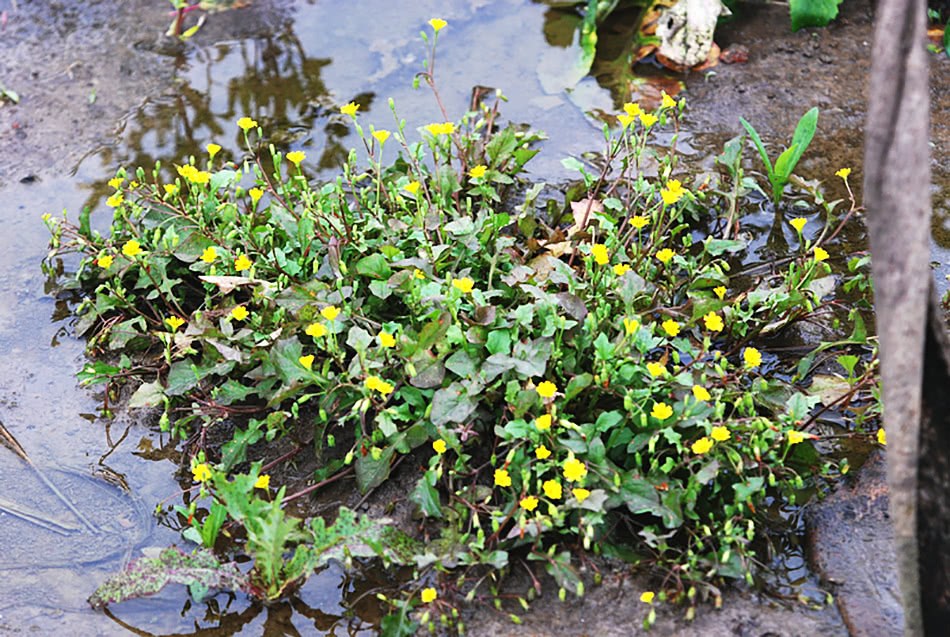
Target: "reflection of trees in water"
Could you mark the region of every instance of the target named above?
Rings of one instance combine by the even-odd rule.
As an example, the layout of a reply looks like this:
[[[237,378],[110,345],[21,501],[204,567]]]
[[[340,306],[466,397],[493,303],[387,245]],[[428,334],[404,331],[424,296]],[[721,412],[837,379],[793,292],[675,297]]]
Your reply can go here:
[[[321,171],[335,169],[345,161],[348,151],[343,141],[350,132],[346,118],[339,113],[340,103],[332,97],[321,77],[323,68],[332,63],[332,59],[308,57],[299,39],[290,30],[273,36],[225,43],[194,52],[187,64],[179,58],[180,67],[191,69],[181,73],[176,92],[150,101],[125,121],[115,144],[104,147],[96,153],[106,170],[91,186],[93,192],[86,204],[95,208],[110,191],[106,185],[113,169],[123,166],[129,171],[140,165],[148,170],[160,159],[166,176],[173,178],[175,164],[183,164],[193,155],[200,166],[207,159],[206,144],[213,142],[223,147],[215,164],[222,160],[239,161],[246,155],[243,136],[236,125],[236,120],[245,115],[256,119],[264,132],[261,148],[266,149],[270,143],[285,152],[293,147],[308,151],[307,164]],[[375,98],[371,92],[348,98],[360,104],[362,112],[366,112]]]
[[[375,634],[382,618],[389,610],[388,606],[378,600],[376,593],[394,594],[399,584],[373,560],[366,563],[356,562],[352,572],[342,574],[337,587],[340,593],[339,606],[327,602],[327,595],[319,595],[320,603],[311,605],[299,594],[265,607],[261,602],[248,602],[243,594],[221,593],[196,604],[188,597],[179,613],[160,601],[160,610],[167,616],[194,619],[194,631],[155,633],[135,626],[136,618],[126,617],[121,604],[103,609],[106,616],[130,633],[146,637],[162,635],[181,637],[207,637],[239,634],[252,623],[260,624],[258,633],[267,637],[314,634]],[[149,616],[148,623],[154,622],[154,617]]]

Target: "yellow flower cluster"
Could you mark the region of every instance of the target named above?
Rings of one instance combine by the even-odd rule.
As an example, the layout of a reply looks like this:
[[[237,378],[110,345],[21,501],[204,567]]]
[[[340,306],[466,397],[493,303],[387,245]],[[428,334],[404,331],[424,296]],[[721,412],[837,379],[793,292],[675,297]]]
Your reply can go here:
[[[192,183],[201,185],[209,183],[211,176],[209,172],[199,170],[194,166],[189,164],[187,165],[177,167],[177,172],[188,181]]]
[[[445,135],[451,135],[455,130],[455,126],[453,122],[446,122],[442,123],[434,123],[424,126],[425,130],[434,136]]]
[[[384,396],[389,395],[394,390],[394,386],[390,383],[381,379],[377,376],[373,375],[368,377],[364,382],[364,384],[368,389],[377,391]]]
[[[666,186],[660,193],[664,204],[671,205],[676,203],[685,195],[686,191],[679,180],[669,180],[666,185]]]

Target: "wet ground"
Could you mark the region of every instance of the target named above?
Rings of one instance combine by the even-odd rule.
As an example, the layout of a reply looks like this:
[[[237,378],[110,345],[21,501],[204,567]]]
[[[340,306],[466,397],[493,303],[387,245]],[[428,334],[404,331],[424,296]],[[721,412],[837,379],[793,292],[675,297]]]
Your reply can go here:
[[[38,265],[46,253],[47,236],[39,215],[92,206],[97,227],[109,225],[102,201],[106,181],[118,166],[148,165],[159,158],[167,165],[216,142],[233,154],[239,142],[234,120],[252,114],[283,148],[306,150],[311,174],[328,173],[355,139],[334,115],[339,105],[354,100],[362,103],[363,124],[392,127],[388,96],[411,127],[442,119],[429,93],[410,88],[423,56],[418,34],[428,17],[439,15],[451,24],[441,35],[437,76],[448,112],[463,112],[475,85],[501,88],[509,100],[501,112],[549,133],[543,153],[529,165],[532,179],[554,182],[569,178],[559,159],[600,148],[600,124],[590,113],[613,110],[627,97],[587,76],[575,86],[568,69],[577,51],[569,16],[528,0],[424,1],[407,6],[382,0],[367,0],[354,7],[300,0],[255,0],[247,8],[214,14],[188,45],[180,45],[161,37],[170,21],[167,3],[154,0],[55,2],[48,0],[0,0],[0,83],[20,93],[21,104],[0,106],[0,354],[0,419],[42,467],[69,467],[66,476],[49,471],[57,483],[102,490],[109,520],[127,519],[132,528],[102,536],[79,535],[85,544],[65,553],[74,566],[64,567],[43,544],[62,541],[60,536],[33,535],[35,560],[22,563],[24,552],[1,551],[0,578],[0,634],[59,634],[66,625],[73,634],[370,634],[379,609],[363,594],[376,584],[372,572],[353,578],[332,567],[311,579],[294,602],[264,610],[223,594],[206,604],[191,604],[183,589],[170,589],[156,599],[118,604],[109,615],[89,610],[85,602],[93,587],[129,555],[177,541],[179,533],[156,526],[135,512],[177,495],[181,487],[173,478],[179,458],[136,412],[107,421],[98,411],[101,396],[77,386],[74,374],[84,362],[82,342],[70,336],[65,298],[51,287]],[[689,101],[686,140],[697,164],[709,167],[721,141],[738,133],[740,113],[768,139],[784,145],[799,116],[814,104],[822,108],[818,136],[796,172],[826,181],[833,195],[843,196],[832,172],[843,166],[853,166],[852,184],[860,184],[866,73],[870,64],[871,14],[869,2],[857,0],[842,5],[843,16],[829,28],[791,34],[782,5],[748,3],[738,20],[720,29],[718,41],[725,48],[741,44],[749,49],[749,61],[683,77]],[[634,633],[648,610],[636,598],[648,583],[608,572],[603,586],[591,589],[585,599],[562,604],[548,596],[525,615],[525,626],[515,629],[505,615],[479,611],[468,622],[473,635],[628,635]],[[723,611],[701,608],[695,623],[684,622],[679,609],[662,609],[654,635],[847,635],[848,629],[834,606],[819,610],[735,592],[727,595]],[[0,493],[56,511],[44,485],[11,456],[1,456]],[[936,157],[950,139],[950,60],[933,56],[933,150]],[[950,264],[947,157],[935,158],[934,222],[936,262]],[[819,538],[814,558],[838,582],[849,573],[834,557],[850,554],[842,549],[824,553]],[[131,497],[101,481],[89,486],[79,476],[103,473],[103,467],[126,476]],[[873,634],[849,624],[856,634],[897,635],[893,616]],[[861,607],[850,606],[844,618],[862,615]],[[594,72],[610,66],[601,58]]]

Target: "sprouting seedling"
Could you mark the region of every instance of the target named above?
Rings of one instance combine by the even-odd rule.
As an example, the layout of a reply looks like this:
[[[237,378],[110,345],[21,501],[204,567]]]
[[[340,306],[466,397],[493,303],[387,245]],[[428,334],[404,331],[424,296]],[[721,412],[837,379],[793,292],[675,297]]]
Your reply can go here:
[[[797,125],[793,135],[791,145],[775,160],[774,167],[769,158],[763,143],[757,132],[749,122],[740,117],[740,122],[747,132],[755,145],[766,168],[772,189],[772,202],[777,205],[793,170],[809,145],[816,131],[819,112],[818,107],[813,107],[802,116]]]

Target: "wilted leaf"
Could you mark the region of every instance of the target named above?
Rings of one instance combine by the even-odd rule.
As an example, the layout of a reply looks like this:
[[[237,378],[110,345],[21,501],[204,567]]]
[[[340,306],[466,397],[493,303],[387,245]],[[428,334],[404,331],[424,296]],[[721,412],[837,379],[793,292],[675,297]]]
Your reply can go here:
[[[87,601],[95,608],[100,608],[129,599],[156,594],[169,583],[184,584],[193,589],[238,591],[248,589],[249,583],[246,575],[240,571],[234,563],[222,563],[209,551],[200,548],[192,554],[186,554],[174,546],[162,551],[157,558],[141,558],[132,562],[124,571],[107,579]]]

